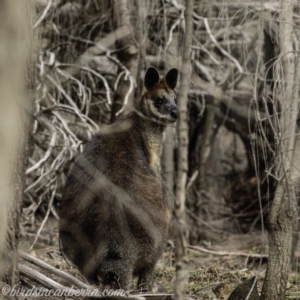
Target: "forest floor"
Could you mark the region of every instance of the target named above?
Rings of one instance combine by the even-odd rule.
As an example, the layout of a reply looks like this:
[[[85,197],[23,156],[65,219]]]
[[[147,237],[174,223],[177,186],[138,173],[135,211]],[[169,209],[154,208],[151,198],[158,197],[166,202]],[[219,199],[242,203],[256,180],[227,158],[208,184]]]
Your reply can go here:
[[[189,250],[189,269],[188,298],[201,299],[227,299],[236,286],[246,280],[258,274],[258,290],[261,291],[264,276],[266,268],[267,257],[262,258],[261,263],[258,255],[263,248],[263,254],[267,254],[268,250],[267,239],[266,233],[263,238],[259,230],[249,234],[237,234],[222,232],[206,232],[206,236],[212,236],[212,239],[203,240],[199,246],[200,250],[195,248]],[[51,220],[45,227],[40,236],[41,237],[30,251],[35,236],[32,234],[25,236],[21,239],[20,249],[49,264],[74,276],[83,281],[85,281],[83,277],[75,267],[65,261],[59,250],[58,239],[57,221]],[[169,294],[173,293],[173,288],[175,281],[175,255],[172,241],[170,240],[162,258],[158,263],[155,272],[155,293],[164,293]],[[300,299],[300,262],[297,271],[290,274],[287,288],[286,299]],[[58,282],[65,284],[62,280],[50,274],[43,270],[39,270],[47,276]],[[25,265],[38,269],[38,268],[27,263],[22,261]],[[132,293],[137,294],[133,288]],[[36,220],[37,224],[41,221]],[[261,247],[263,241],[264,246]]]

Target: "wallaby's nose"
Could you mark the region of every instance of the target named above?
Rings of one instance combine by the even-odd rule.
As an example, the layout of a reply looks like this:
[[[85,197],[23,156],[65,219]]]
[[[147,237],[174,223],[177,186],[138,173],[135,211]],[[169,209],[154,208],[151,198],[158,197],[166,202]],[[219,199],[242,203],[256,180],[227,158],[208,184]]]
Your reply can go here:
[[[170,115],[175,119],[177,119],[178,115],[178,113],[177,108],[172,108],[170,112]]]

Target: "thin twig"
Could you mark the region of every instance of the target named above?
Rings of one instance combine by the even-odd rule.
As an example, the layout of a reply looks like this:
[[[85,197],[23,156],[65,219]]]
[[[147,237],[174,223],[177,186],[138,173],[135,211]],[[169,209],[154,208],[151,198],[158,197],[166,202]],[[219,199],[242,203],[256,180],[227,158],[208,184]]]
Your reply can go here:
[[[133,78],[129,73],[128,78],[129,76],[130,86],[124,98],[123,104],[121,108],[115,115],[117,116],[123,112],[128,103],[130,94],[132,93],[134,87],[134,83],[135,83]],[[125,77],[126,79],[126,74]],[[126,80],[125,78],[124,80]]]
[[[92,69],[84,66],[72,64],[64,64],[60,63],[56,65],[59,66],[67,66],[76,67],[91,73],[95,76],[101,79],[104,85],[106,92],[108,104],[111,105],[112,103],[110,93],[110,89],[108,84],[107,81],[104,76]],[[69,73],[60,70],[61,73],[69,79],[74,77],[69,74]]]
[[[38,20],[33,27],[33,29],[36,29],[45,18],[53,2],[53,0],[49,0],[46,7],[41,16]]]
[[[203,18],[204,24],[209,36],[212,41],[216,46],[222,53],[224,55],[234,62],[239,72],[242,73],[244,72],[242,67],[238,61],[233,57],[224,49],[222,48],[213,35],[210,29],[210,27],[207,18]]]
[[[57,132],[54,126],[44,118],[42,117],[37,117],[38,121],[48,129],[51,134],[51,139],[49,144],[48,149],[43,158],[39,161],[33,166],[26,171],[26,175],[27,175],[41,167],[41,165],[45,163],[49,157],[53,148],[55,145],[57,134]]]
[[[80,111],[78,107],[72,99],[66,92],[62,87],[62,86],[55,81],[51,76],[47,74],[46,77],[57,89],[68,101],[71,106],[74,110],[80,119],[85,123],[86,123],[86,121],[83,117],[81,112]]]
[[[45,224],[48,219],[51,209],[51,207],[53,203],[55,197],[57,184],[57,180],[54,185],[54,186],[51,197],[49,202],[47,211],[43,221],[37,233],[33,243],[29,250],[31,250],[37,241],[40,234]]]

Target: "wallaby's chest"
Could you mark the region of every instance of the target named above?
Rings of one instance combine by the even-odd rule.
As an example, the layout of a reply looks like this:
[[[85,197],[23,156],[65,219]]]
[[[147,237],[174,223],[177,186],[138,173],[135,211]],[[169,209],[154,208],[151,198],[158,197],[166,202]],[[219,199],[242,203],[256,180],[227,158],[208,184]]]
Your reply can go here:
[[[156,175],[160,177],[161,173],[161,160],[162,148],[161,141],[159,144],[159,141],[150,138],[149,140],[148,138],[148,159],[150,167],[151,167],[156,174]]]

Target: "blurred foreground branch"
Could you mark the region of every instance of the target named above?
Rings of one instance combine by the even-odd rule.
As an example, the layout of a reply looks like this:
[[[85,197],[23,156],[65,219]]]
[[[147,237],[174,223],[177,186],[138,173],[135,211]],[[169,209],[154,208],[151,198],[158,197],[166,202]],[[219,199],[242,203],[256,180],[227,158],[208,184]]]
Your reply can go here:
[[[23,170],[27,160],[23,155],[23,149],[25,142],[27,123],[30,111],[25,90],[25,79],[24,77],[27,58],[28,60],[27,52],[31,47],[26,47],[32,43],[27,41],[28,35],[28,23],[27,14],[30,10],[30,5],[25,1],[6,0],[0,2],[0,41],[1,45],[0,56],[0,87],[1,91],[0,98],[0,134],[1,138],[0,159],[0,188],[1,192],[0,227],[0,282],[2,279],[13,287],[18,281],[17,253],[20,219],[20,204],[22,199],[23,183],[24,175]],[[5,279],[3,277],[5,271]]]

